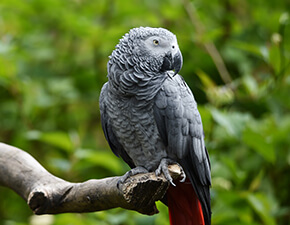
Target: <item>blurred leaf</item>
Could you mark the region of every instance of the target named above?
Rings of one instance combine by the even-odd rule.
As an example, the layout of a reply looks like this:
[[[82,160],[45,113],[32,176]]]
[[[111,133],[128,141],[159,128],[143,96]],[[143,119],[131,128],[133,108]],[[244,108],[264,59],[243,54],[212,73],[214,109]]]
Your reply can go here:
[[[243,135],[243,140],[246,144],[252,148],[257,152],[263,156],[266,160],[272,163],[274,163],[276,157],[275,156],[275,151],[274,147],[272,143],[269,139],[265,138],[265,136],[258,132],[256,132],[249,128],[248,128],[244,130]]]
[[[49,164],[49,167],[55,171],[57,171],[59,173],[63,173],[67,172],[71,170],[72,166],[71,162],[67,159],[59,158],[52,157],[51,159],[47,160]]]
[[[196,72],[199,77],[201,80],[206,89],[208,89],[216,87],[216,85],[214,81],[203,71],[201,70],[199,70]]]
[[[109,171],[111,171],[116,174],[116,175],[121,173],[119,172],[123,172],[123,170],[121,166],[121,159],[115,156],[112,152],[108,151],[100,151],[88,149],[78,149],[75,153],[76,158],[80,160],[82,165],[82,161],[87,167],[88,165],[95,166],[99,166],[105,168]]]
[[[32,215],[29,220],[29,224],[32,225],[52,225],[54,221],[54,216],[52,215]]]
[[[256,96],[258,93],[259,89],[258,84],[254,77],[250,75],[246,75],[242,77],[242,79],[243,83],[246,88],[246,89],[251,96]]]
[[[232,188],[232,184],[231,181],[226,179],[222,177],[214,177],[212,180],[212,187],[216,189],[220,188],[226,190],[230,190]]]
[[[43,132],[37,131],[33,130],[35,131],[29,131],[27,134],[27,138],[31,140],[36,140],[52,145],[52,146],[60,148],[68,152],[72,152],[73,148],[73,147],[72,143],[68,134],[63,132],[58,131],[56,132]]]
[[[236,138],[240,138],[240,136],[245,128],[246,125],[249,121],[250,123],[251,118],[249,114],[245,114],[236,112],[223,112],[218,110],[214,108],[211,108],[210,110],[215,121],[226,130],[229,135],[234,137]]]
[[[204,72],[200,70],[199,70],[196,72],[199,77],[200,78],[206,92],[206,94],[210,102],[214,105],[218,106],[223,104],[227,104],[233,101],[234,97],[234,94],[230,87],[225,85],[223,86],[217,86],[213,80],[211,79],[209,75],[208,75]]]
[[[264,172],[262,169],[259,173],[252,181],[249,188],[250,191],[255,191],[260,187],[262,179],[264,176]]]
[[[247,199],[255,211],[261,218],[262,219],[264,224],[269,225],[275,225],[276,223],[271,214],[271,208],[272,210],[271,203],[265,195],[260,193],[253,194],[249,193],[247,196]]]
[[[260,57],[265,60],[268,61],[269,55],[268,50],[266,48],[258,46],[254,44],[247,43],[245,42],[236,41],[232,43],[234,47],[238,48],[239,49],[243,50],[247,52],[255,55],[256,56]]]
[[[283,68],[280,68],[281,63],[280,60],[280,51],[278,46],[274,45],[272,45],[269,50],[269,63],[273,69],[275,73],[275,75],[278,75],[279,73],[282,69]]]
[[[212,121],[212,116],[210,110],[209,111],[208,107],[205,107],[201,105],[199,105],[198,108],[200,114],[202,119],[203,125],[205,136],[205,141],[207,141],[206,137],[209,136],[206,134],[209,134],[211,132],[213,120]]]

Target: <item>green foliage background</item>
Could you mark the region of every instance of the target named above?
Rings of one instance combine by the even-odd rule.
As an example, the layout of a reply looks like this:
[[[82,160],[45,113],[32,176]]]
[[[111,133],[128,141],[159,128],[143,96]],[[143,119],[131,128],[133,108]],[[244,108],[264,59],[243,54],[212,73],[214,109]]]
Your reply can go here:
[[[101,178],[109,176],[121,175],[127,171],[128,167],[110,151],[101,131],[98,99],[101,88],[106,79],[106,65],[108,57],[123,34],[133,27],[142,26],[164,27],[176,33],[184,59],[182,74],[194,93],[203,119],[207,147],[209,151],[212,165],[212,197],[213,225],[239,225],[244,224],[287,225],[290,220],[290,196],[289,192],[290,182],[290,52],[289,1],[239,0],[195,0],[191,2],[174,0],[135,0],[131,1],[121,0],[0,0],[0,141],[23,149],[30,153],[46,168],[55,175],[71,181],[84,181],[91,178]],[[25,202],[10,190],[0,187],[0,224],[11,225],[34,224],[130,224],[168,224],[167,208],[158,202],[160,214],[150,217],[119,209],[87,214],[67,214],[43,217],[34,217]],[[219,72],[216,65],[222,66],[224,62],[232,79],[223,79],[221,75],[225,75],[226,71]],[[220,53],[222,60],[214,63]],[[216,47],[216,52],[207,46]]]

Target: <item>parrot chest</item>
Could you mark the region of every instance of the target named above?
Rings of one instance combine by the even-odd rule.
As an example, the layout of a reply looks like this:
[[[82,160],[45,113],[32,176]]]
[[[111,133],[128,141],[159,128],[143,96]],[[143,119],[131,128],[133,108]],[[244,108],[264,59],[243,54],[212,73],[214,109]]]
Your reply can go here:
[[[140,103],[136,102],[136,98],[122,98],[109,94],[108,103],[108,115],[114,132],[119,141],[136,166],[142,166],[149,170],[155,170],[158,166],[161,159],[167,156],[163,142],[161,140],[155,121],[153,113],[153,103],[147,103],[146,107],[140,107]]]

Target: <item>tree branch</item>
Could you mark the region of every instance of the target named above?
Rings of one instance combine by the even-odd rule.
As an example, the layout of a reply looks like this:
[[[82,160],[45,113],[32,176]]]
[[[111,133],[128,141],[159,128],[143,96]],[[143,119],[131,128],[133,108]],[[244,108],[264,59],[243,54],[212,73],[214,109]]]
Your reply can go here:
[[[162,176],[156,177],[154,173],[140,174],[131,177],[118,187],[117,186],[120,177],[112,177],[101,179],[94,179],[81,183],[72,183],[59,178],[51,174],[46,170],[29,154],[15,147],[0,142],[0,185],[5,186],[13,190],[24,199],[35,214],[55,214],[69,212],[88,212],[99,211],[119,207],[137,211],[143,214],[152,215],[158,213],[155,202],[163,198],[169,185],[168,181]],[[168,168],[174,180],[180,177],[181,171],[178,165],[172,165]]]
[[[232,79],[221,56],[219,52],[216,47],[212,41],[200,41],[212,59],[219,73],[221,78],[225,84],[229,83],[233,80]],[[191,22],[195,28],[197,34],[200,39],[204,34],[205,32],[205,29],[203,25],[198,16],[197,12],[193,3],[188,0],[183,0],[183,4]]]

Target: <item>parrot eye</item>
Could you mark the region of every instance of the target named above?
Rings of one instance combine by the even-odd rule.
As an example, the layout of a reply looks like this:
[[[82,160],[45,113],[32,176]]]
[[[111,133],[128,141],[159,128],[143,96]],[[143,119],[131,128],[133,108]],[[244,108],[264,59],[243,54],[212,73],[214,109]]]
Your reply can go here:
[[[159,41],[155,39],[153,40],[153,44],[157,46],[158,44],[159,46]]]

